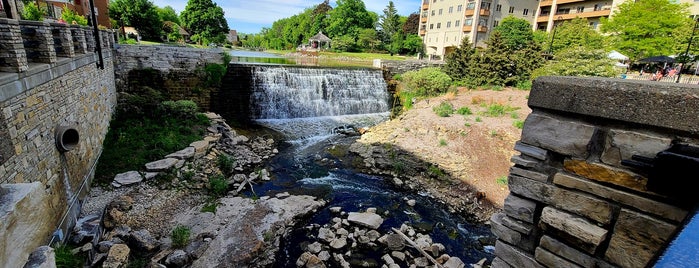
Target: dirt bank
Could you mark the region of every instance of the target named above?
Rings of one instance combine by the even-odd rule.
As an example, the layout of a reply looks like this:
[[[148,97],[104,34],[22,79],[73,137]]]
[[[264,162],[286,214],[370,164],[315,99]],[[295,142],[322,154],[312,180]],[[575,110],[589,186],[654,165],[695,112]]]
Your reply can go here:
[[[520,125],[531,111],[526,104],[529,91],[507,88],[501,91],[483,90],[470,90],[461,88],[457,93],[416,101],[412,108],[396,118],[373,127],[358,140],[354,146],[356,151],[371,159],[365,162],[365,166],[373,168],[375,172],[388,173],[398,177],[405,176],[421,178],[422,187],[435,187],[433,194],[454,206],[461,206],[478,201],[475,207],[481,207],[478,218],[487,218],[493,209],[501,208],[509,192],[506,185],[506,179],[511,165],[510,158],[517,153],[513,149],[516,141],[520,140],[521,130],[516,124]],[[432,109],[439,105],[443,102],[448,102],[457,110],[466,106],[472,113],[463,115],[455,113],[448,117],[440,117]],[[432,167],[417,169],[418,174],[411,174],[407,171],[419,162],[430,163],[442,171],[437,171]]]

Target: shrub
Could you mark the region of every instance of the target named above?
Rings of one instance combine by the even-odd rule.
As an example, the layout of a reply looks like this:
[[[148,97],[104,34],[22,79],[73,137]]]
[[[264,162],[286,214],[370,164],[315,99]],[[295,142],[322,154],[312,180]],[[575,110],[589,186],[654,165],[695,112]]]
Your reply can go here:
[[[217,87],[221,82],[227,71],[227,64],[222,64],[210,63],[210,64],[205,65],[204,70],[206,73],[207,80],[206,81],[206,86],[211,87]]]
[[[74,11],[68,8],[64,4],[64,8],[61,17],[66,23],[71,24],[75,23],[76,24],[85,26],[89,23],[85,17],[78,14]]]
[[[452,114],[454,113],[454,109],[451,103],[447,102],[443,102],[433,108],[433,110],[438,116],[443,117],[448,117]]]
[[[472,110],[471,112],[470,108],[466,107],[463,107],[459,108],[456,112],[457,114],[464,115],[470,115],[472,114]]]
[[[217,162],[217,164],[220,170],[226,175],[230,175],[233,170],[234,166],[234,159],[228,155],[224,153],[218,155]]]
[[[186,246],[189,242],[191,231],[189,227],[181,225],[177,225],[171,232],[171,234],[172,246],[176,248],[182,248]]]
[[[228,189],[228,185],[223,175],[219,174],[218,174],[209,178],[209,184],[212,195],[217,196],[221,196],[225,195]]]
[[[20,14],[22,19],[26,20],[39,21],[43,21],[43,18],[46,12],[44,8],[39,8],[34,2],[30,2],[26,4],[25,3],[22,13]]]
[[[417,96],[432,96],[447,92],[447,91],[452,83],[452,79],[438,67],[429,67],[428,68],[424,68],[417,71],[410,71],[403,74],[403,79],[407,91],[415,92]]]
[[[198,106],[194,101],[190,100],[180,100],[176,101],[163,101],[160,106],[164,114],[168,116],[183,119],[191,119],[195,118],[198,111]]]
[[[408,110],[412,108],[413,102],[417,97],[417,95],[413,92],[405,91],[401,91],[398,93],[402,105],[404,110]]]
[[[64,244],[60,244],[54,248],[55,258],[55,263],[57,268],[66,268],[81,267],[85,264],[85,260],[84,256],[73,254],[71,248]]]

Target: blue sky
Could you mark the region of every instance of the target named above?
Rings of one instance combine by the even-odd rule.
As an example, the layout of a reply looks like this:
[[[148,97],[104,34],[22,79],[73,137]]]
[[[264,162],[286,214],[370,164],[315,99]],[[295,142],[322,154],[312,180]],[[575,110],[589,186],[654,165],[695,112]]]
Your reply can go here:
[[[242,33],[257,33],[264,27],[270,27],[274,21],[300,13],[306,8],[322,3],[324,0],[264,0],[242,1],[232,1],[214,0],[215,3],[224,9],[226,19],[230,28]],[[393,2],[397,9],[400,15],[406,16],[411,13],[419,11],[421,0],[394,0]],[[153,0],[154,4],[160,7],[170,6],[174,8],[178,13],[183,11],[188,0]],[[380,15],[388,4],[389,0],[365,0],[364,2],[368,10],[378,13]],[[335,0],[329,1],[334,8],[336,6]]]

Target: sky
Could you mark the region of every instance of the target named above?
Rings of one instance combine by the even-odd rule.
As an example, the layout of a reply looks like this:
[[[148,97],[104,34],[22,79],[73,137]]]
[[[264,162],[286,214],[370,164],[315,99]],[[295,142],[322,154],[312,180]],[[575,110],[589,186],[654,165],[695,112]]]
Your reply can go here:
[[[213,0],[217,5],[223,8],[228,25],[231,30],[236,30],[240,33],[259,33],[263,27],[270,27],[274,21],[301,13],[305,9],[324,2],[321,0],[264,0],[242,1],[235,1]],[[414,12],[418,12],[421,4],[421,0],[392,0],[400,15],[407,16]],[[179,13],[183,11],[187,3],[187,0],[153,0],[154,4],[159,7],[171,6]],[[383,13],[383,9],[388,5],[389,0],[364,0],[367,10],[375,12],[380,15]],[[335,0],[330,1],[331,6],[336,7]]]

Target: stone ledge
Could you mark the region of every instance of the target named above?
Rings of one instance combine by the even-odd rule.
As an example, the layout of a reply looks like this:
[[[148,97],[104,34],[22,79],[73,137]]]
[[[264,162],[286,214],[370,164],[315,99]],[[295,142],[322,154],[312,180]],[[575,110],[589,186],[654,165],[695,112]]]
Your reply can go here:
[[[535,79],[530,94],[528,105],[533,108],[549,109],[564,112],[635,123],[688,132],[695,135],[699,133],[699,96],[696,85],[677,83],[662,83],[651,81],[629,80],[613,78],[569,77],[558,77],[548,76]]]

